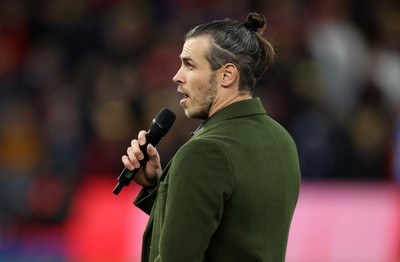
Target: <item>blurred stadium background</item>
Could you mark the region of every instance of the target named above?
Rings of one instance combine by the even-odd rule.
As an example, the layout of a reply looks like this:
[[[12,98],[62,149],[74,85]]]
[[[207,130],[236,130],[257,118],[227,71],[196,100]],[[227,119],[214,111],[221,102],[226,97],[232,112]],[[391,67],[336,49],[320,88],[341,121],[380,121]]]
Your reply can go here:
[[[122,166],[120,159],[130,141],[140,129],[146,129],[154,115],[167,106],[177,113],[177,120],[171,131],[158,145],[165,164],[180,145],[186,141],[198,122],[185,119],[179,107],[179,96],[171,79],[178,68],[184,33],[192,26],[201,22],[228,17],[242,20],[249,12],[256,11],[264,14],[269,22],[265,34],[275,45],[278,57],[277,62],[259,83],[255,95],[262,98],[270,115],[287,128],[297,142],[301,162],[303,185],[289,240],[287,262],[400,262],[400,4],[398,0],[288,0],[272,1],[250,0],[197,0],[193,1],[177,0],[0,0],[0,261],[139,261],[141,236],[147,217],[131,204],[139,189],[134,185],[124,189],[118,197],[111,194]]]

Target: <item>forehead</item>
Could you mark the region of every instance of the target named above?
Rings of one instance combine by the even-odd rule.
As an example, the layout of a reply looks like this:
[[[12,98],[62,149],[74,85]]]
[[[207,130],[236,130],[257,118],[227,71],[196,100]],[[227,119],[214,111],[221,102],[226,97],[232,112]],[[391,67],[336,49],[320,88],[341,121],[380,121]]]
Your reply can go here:
[[[207,62],[207,61],[205,57],[205,52],[207,51],[210,44],[210,38],[205,36],[201,36],[203,37],[196,37],[187,39],[184,44],[183,47],[181,55],[180,54],[181,59],[190,59],[194,61],[201,62]]]

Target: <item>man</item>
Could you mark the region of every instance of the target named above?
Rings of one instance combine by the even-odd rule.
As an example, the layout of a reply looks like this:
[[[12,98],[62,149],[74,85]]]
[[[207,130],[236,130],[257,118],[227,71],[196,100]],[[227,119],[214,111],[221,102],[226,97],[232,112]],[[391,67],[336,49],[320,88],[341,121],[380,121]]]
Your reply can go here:
[[[179,149],[171,161],[162,172],[158,152],[151,144],[146,148],[150,159],[135,177],[135,181],[144,187],[134,203],[150,216],[143,238],[142,261],[171,261],[175,262],[212,261],[284,261],[290,224],[299,193],[300,175],[297,151],[294,143],[289,134],[277,123],[267,116],[259,98],[251,98],[256,81],[275,57],[272,46],[260,36],[265,24],[265,18],[257,13],[250,13],[245,23],[229,20],[215,21],[197,26],[187,34],[180,58],[182,65],[173,79],[178,85],[178,91],[183,97],[180,103],[187,117],[205,119],[203,125],[196,131],[191,139]],[[122,158],[125,167],[131,170],[140,167],[139,160],[144,157],[138,146],[146,142],[145,131],[141,131]]]

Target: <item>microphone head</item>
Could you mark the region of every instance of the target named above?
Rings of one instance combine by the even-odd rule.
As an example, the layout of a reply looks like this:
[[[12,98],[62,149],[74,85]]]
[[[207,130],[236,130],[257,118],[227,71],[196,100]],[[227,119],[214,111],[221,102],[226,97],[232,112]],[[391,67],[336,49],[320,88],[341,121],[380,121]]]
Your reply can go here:
[[[157,115],[154,119],[153,121],[157,123],[160,127],[160,128],[168,130],[171,128],[174,122],[176,117],[174,113],[175,112],[173,112],[167,108],[163,108]]]
[[[166,134],[172,126],[174,122],[176,117],[174,112],[173,112],[167,108],[163,108],[157,115],[153,120],[148,133],[156,139],[158,140]]]

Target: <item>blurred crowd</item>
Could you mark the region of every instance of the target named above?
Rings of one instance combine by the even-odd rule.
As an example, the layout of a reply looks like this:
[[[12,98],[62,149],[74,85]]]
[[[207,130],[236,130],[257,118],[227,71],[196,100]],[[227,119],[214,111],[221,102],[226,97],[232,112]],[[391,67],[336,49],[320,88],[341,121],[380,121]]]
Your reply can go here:
[[[130,142],[140,129],[147,129],[153,117],[164,107],[170,107],[177,115],[177,120],[169,134],[159,143],[159,150],[165,164],[185,141],[200,122],[186,119],[179,107],[180,98],[171,79],[180,65],[179,56],[183,42],[183,36],[193,25],[213,19],[230,18],[243,20],[249,12],[256,11],[266,15],[268,25],[264,35],[273,42],[277,53],[277,61],[260,81],[254,94],[262,99],[270,115],[287,128],[296,141],[300,156],[303,179],[331,179],[390,181],[395,183],[400,181],[400,2],[395,0],[281,0],[277,1],[245,0],[198,0],[194,1],[176,0],[0,0],[0,232],[17,228],[27,223],[60,223],[67,217],[74,191],[85,176],[93,175],[117,177],[122,168],[121,158]]]

